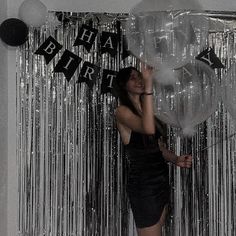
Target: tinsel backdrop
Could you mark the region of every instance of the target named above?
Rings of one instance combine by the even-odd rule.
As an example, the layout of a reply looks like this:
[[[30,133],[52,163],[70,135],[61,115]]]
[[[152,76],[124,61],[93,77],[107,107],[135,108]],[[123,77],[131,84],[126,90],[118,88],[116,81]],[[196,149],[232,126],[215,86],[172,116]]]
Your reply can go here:
[[[55,73],[54,69],[63,52],[59,52],[48,65],[42,56],[34,54],[41,44],[50,36],[54,37],[62,46],[77,55],[83,60],[105,69],[117,71],[122,67],[129,65],[138,66],[136,61],[131,55],[123,59],[121,45],[118,45],[119,52],[115,56],[105,53],[101,54],[99,38],[97,38],[90,53],[81,46],[73,46],[79,27],[83,24],[90,24],[100,32],[104,31],[117,33],[117,21],[121,32],[125,35],[124,25],[127,19],[127,14],[76,13],[50,12],[47,24],[38,29],[31,28],[28,41],[19,48],[17,56],[17,137],[18,191],[18,235],[24,236],[28,235],[33,236],[131,236],[136,235],[135,228],[125,190],[126,179],[125,175],[126,165],[126,160],[115,124],[114,117],[114,111],[117,105],[117,101],[111,93],[101,93],[101,72],[93,87],[89,88],[87,84],[77,82],[81,68],[80,64],[71,80],[67,81],[62,73]],[[180,137],[174,128],[169,127],[169,147],[178,154],[193,153],[193,165],[191,170],[178,169],[170,163],[171,204],[164,231],[166,236],[231,236],[236,234],[236,182],[235,169],[236,145],[234,120],[230,116],[222,102],[220,102],[217,110],[208,120],[198,126],[196,134],[191,138]],[[235,59],[235,26],[236,20],[232,13],[220,12],[204,12],[211,20],[209,31],[208,45],[214,48],[215,52],[225,66],[225,70],[219,69],[214,70],[220,83],[224,78],[224,71],[228,69]],[[233,30],[226,30],[225,25],[230,25]],[[58,15],[62,16],[58,22]]]

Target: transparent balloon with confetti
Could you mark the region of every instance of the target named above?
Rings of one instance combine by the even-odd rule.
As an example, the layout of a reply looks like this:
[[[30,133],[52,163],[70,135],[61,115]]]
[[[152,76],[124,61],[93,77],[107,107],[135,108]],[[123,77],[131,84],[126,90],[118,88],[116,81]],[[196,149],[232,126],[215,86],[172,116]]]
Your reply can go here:
[[[230,67],[226,72],[222,80],[221,85],[221,90],[222,100],[227,110],[236,123],[236,63],[233,63]]]
[[[167,85],[160,84],[156,78],[154,81],[154,94],[155,92],[154,101],[156,114],[161,120],[170,125],[179,128],[184,136],[190,136],[194,135],[196,126],[206,120],[216,109],[220,98],[219,93],[219,83],[216,77],[214,70],[205,63],[198,60],[193,60],[174,70],[174,74],[176,78],[175,84]]]
[[[173,6],[174,1],[162,1],[146,0],[148,1],[143,1],[131,10],[129,19],[127,20],[126,29],[126,35],[128,47],[132,54],[155,68],[169,69],[174,69],[183,65],[190,60],[194,59],[197,54],[206,46],[209,26],[208,20],[204,15],[200,13],[200,7],[192,7],[195,10],[185,10],[185,7],[192,8],[189,4],[184,5],[183,0],[182,0],[180,5]]]

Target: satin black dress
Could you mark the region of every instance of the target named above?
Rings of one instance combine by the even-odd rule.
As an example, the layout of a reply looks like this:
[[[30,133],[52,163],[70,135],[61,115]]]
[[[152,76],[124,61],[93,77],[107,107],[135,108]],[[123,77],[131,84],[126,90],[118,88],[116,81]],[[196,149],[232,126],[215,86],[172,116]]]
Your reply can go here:
[[[156,131],[155,135],[148,135],[132,131],[129,144],[125,145],[125,149],[127,154],[128,160],[127,191],[136,226],[136,227],[141,228],[152,226],[158,222],[165,206],[169,201],[170,191],[169,186],[168,165],[164,159],[162,153],[159,148],[159,146],[157,141],[160,136],[160,132]]]

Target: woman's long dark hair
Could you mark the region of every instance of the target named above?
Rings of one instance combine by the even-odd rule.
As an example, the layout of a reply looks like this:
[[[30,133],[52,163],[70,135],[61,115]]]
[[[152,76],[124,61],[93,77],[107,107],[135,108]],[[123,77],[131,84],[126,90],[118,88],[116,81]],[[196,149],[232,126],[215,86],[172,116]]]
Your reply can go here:
[[[116,78],[114,87],[116,95],[117,95],[121,104],[126,106],[135,114],[140,116],[140,114],[132,102],[128,94],[128,92],[126,89],[126,85],[129,79],[132,72],[132,71],[136,71],[141,75],[140,71],[138,71],[135,67],[129,66],[131,67],[127,67],[120,70],[117,75]]]
[[[128,107],[133,113],[139,116],[141,116],[141,115],[132,102],[128,94],[128,92],[126,88],[126,85],[129,79],[132,72],[133,71],[134,71],[138,72],[140,76],[142,76],[141,72],[134,67],[130,66],[122,69],[117,73],[116,79],[114,84],[114,88],[115,94],[118,98],[120,103],[121,104]],[[155,116],[155,117],[157,128],[163,137],[165,140],[167,136],[167,127],[165,123],[164,123]]]

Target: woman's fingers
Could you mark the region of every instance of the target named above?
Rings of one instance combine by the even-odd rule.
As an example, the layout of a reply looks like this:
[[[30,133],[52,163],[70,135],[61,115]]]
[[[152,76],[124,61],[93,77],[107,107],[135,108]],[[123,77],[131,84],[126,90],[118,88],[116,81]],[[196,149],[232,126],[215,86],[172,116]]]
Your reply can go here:
[[[183,156],[179,156],[178,161],[178,166],[187,168],[191,168],[192,164],[192,156],[190,155],[181,155]]]

